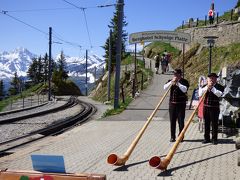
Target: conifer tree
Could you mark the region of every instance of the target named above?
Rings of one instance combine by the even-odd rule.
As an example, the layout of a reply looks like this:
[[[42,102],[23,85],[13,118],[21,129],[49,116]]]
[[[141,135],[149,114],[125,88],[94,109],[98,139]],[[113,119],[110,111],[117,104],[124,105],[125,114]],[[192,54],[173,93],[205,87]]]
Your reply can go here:
[[[45,79],[46,81],[45,73],[45,69],[47,65],[45,63],[45,58],[44,60],[41,56],[37,58],[33,58],[32,60],[32,64],[29,67],[27,74],[30,79],[32,80],[33,84],[40,83],[40,82],[44,82]]]
[[[37,82],[37,78],[38,66],[38,62],[37,58],[33,58],[32,60],[32,64],[30,65],[28,70],[27,73],[28,77],[29,77],[35,85]]]
[[[112,65],[112,69],[111,69],[112,71],[114,66],[115,68],[116,58],[116,47],[117,39],[118,29],[117,25],[118,21],[118,6],[116,6],[116,12],[114,12],[113,18],[112,18],[109,26],[108,27],[112,30],[111,47],[111,53],[112,61],[111,59]],[[127,35],[126,30],[123,29],[122,32],[122,55],[121,53],[122,58],[124,57],[125,49],[126,45],[124,44],[126,43],[128,34]],[[106,41],[104,46],[102,47],[105,49],[105,53],[104,57],[106,58],[106,67],[108,67],[109,48],[109,36]],[[127,23],[125,19],[126,18],[124,15],[123,22],[123,28],[127,26]]]
[[[20,85],[19,87],[20,82],[19,78],[17,74],[17,71],[16,73],[15,71],[14,76],[10,84],[11,84],[11,86],[9,90],[10,95],[16,95],[19,91],[19,89]]]
[[[64,81],[68,78],[68,73],[66,69],[67,69],[66,61],[65,56],[62,50],[61,53],[53,72],[52,80],[58,87],[59,83],[60,83]]]
[[[240,7],[240,0],[238,0],[236,5],[235,8]]]
[[[4,87],[3,80],[0,80],[0,101],[4,96]]]
[[[38,59],[37,66],[37,70],[36,77],[37,83],[43,82],[43,78],[44,74],[43,69],[43,61],[41,57],[41,55]]]
[[[43,72],[44,70],[43,78],[43,82],[45,82],[45,84],[48,80],[48,54],[46,53],[43,59]]]
[[[64,51],[61,51],[60,58],[58,60],[58,65],[57,63],[59,73],[60,73],[61,80],[66,80],[68,77],[68,73],[66,69],[67,68],[65,56],[63,52]]]

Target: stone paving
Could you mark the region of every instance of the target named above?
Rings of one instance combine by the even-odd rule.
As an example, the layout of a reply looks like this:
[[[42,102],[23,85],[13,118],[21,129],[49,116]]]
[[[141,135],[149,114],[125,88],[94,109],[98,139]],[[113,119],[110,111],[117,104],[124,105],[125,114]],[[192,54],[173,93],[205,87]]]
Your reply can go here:
[[[67,172],[90,173],[107,174],[107,179],[114,180],[136,180],[169,179],[188,179],[204,180],[208,179],[219,180],[236,180],[240,179],[240,168],[237,164],[237,158],[239,151],[235,149],[235,136],[223,136],[219,132],[219,141],[218,145],[206,144],[202,144],[203,134],[198,131],[198,123],[195,122],[191,123],[185,135],[184,141],[179,146],[168,167],[168,171],[163,171],[149,167],[148,161],[151,157],[156,155],[164,158],[172,147],[174,143],[169,143],[170,133],[168,110],[168,99],[165,99],[154,119],[149,125],[130,157],[125,166],[114,166],[107,164],[106,160],[110,153],[115,153],[122,157],[152,112],[164,93],[163,88],[163,84],[173,75],[160,75],[155,75],[152,84],[133,101],[128,108],[121,114],[105,118],[100,118],[101,115],[108,107],[102,104],[94,102],[86,98],[82,100],[90,101],[98,107],[99,111],[92,120],[61,135],[54,137],[50,137],[42,141],[40,141],[9,156],[2,157],[0,160],[0,169],[4,168],[28,170],[32,169],[30,154],[40,154],[63,155]],[[192,112],[191,110],[186,110],[186,121]]]

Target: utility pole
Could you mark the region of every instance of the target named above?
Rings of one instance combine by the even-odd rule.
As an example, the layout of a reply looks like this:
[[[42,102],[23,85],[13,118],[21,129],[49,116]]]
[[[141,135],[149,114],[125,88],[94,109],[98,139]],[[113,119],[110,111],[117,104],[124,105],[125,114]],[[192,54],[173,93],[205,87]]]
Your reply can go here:
[[[116,67],[115,84],[115,88],[114,105],[114,109],[117,109],[119,106],[119,91],[120,85],[119,87],[120,75],[120,66],[121,60],[122,42],[122,35],[123,17],[123,10],[124,0],[118,0],[117,6],[118,10],[118,16],[117,31],[118,29],[117,36],[116,53]]]
[[[183,71],[182,75],[184,79],[184,75],[185,69],[184,67],[185,63],[185,43],[181,44],[183,45],[182,49],[183,47],[182,52],[183,50],[183,57],[182,70]]]
[[[51,99],[51,83],[52,67],[51,55],[52,41],[52,27],[49,27],[49,60],[48,75],[48,88],[49,86],[48,93],[48,101],[52,100]]]
[[[88,76],[87,75],[88,71],[87,66],[88,52],[88,50],[86,50],[86,77],[85,82],[86,94],[87,97],[88,93],[88,89],[87,78]]]
[[[112,30],[110,30],[109,41],[109,50],[108,65],[108,96],[107,100],[110,101],[111,97],[110,96],[111,82],[111,62],[112,54],[111,56],[112,51],[110,50],[112,49],[111,46],[112,41],[111,43],[112,39],[111,41],[112,37]]]
[[[136,83],[137,79],[136,79],[137,65],[137,60],[136,55],[137,45],[135,42],[135,46],[134,61],[134,71],[133,82],[133,86],[132,97],[134,98],[135,97],[136,89]]]
[[[142,43],[143,47],[142,53],[144,53],[142,55],[144,66],[145,69],[145,56],[144,58],[145,53],[144,46],[144,42]]]

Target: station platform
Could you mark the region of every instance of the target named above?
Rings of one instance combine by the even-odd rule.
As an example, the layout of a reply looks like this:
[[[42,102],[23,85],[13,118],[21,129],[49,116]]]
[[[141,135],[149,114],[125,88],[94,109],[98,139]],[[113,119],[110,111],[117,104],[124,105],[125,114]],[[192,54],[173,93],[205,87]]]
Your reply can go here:
[[[184,140],[179,146],[166,171],[151,168],[148,163],[149,159],[153,156],[160,156],[164,158],[175,143],[169,142],[170,138],[170,125],[168,111],[168,98],[166,98],[135,148],[125,166],[115,166],[107,164],[107,158],[109,154],[115,153],[122,157],[143,126],[161,98],[164,93],[163,86],[166,81],[172,78],[172,74],[168,74],[155,74],[150,86],[139,95],[128,107],[125,111],[118,115],[102,118],[101,117],[105,110],[110,107],[85,97],[79,97],[82,101],[87,101],[95,105],[98,109],[97,114],[89,121],[63,134],[56,136],[47,138],[22,149],[11,155],[0,158],[0,169],[5,169],[32,170],[31,154],[37,154],[60,155],[64,156],[65,166],[67,172],[72,173],[88,173],[105,174],[108,180],[141,180],[164,179],[176,179],[187,180],[192,179],[201,180],[215,180],[239,179],[240,175],[240,167],[236,165],[239,152],[235,147],[235,136],[222,136],[219,132],[219,143],[216,145],[210,144],[202,144],[203,137],[203,133],[199,132],[197,122],[191,123],[185,135]],[[193,110],[186,110],[186,116],[185,121],[187,121]]]

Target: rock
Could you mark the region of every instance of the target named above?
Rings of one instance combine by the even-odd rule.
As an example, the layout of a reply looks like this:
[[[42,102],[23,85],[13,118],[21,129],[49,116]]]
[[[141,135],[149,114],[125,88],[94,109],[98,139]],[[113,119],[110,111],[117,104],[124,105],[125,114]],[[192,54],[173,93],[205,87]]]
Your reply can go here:
[[[238,166],[240,166],[240,151],[238,154]]]
[[[223,121],[224,126],[229,127],[235,127],[239,128],[240,114],[240,70],[238,67],[235,71],[233,68],[233,71],[226,74],[225,82],[226,86],[224,92],[222,96],[222,100],[220,102],[220,119],[224,120]]]
[[[239,136],[236,140],[236,149],[240,149],[240,138]]]

